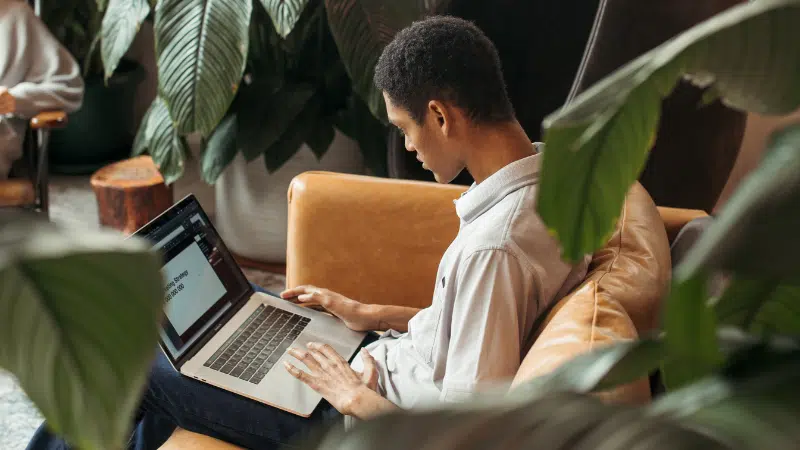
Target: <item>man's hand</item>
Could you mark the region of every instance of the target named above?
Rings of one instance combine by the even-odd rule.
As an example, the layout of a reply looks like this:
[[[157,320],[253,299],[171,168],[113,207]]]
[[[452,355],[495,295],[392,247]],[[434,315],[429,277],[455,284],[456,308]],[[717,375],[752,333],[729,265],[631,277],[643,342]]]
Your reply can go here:
[[[289,373],[306,384],[320,394],[335,408],[344,415],[349,415],[364,419],[375,415],[383,411],[393,410],[396,406],[377,393],[378,374],[375,361],[367,351],[362,349],[361,353],[365,368],[363,373],[359,373],[352,369],[346,360],[327,344],[308,343],[308,350],[290,349],[289,354],[303,362],[310,372],[303,371],[288,362],[284,363]]]
[[[14,113],[16,110],[16,100],[6,87],[0,85],[0,115],[5,115]]]
[[[376,329],[377,325],[376,321],[371,316],[368,311],[368,306],[357,301],[348,298],[340,294],[324,289],[309,285],[305,285],[286,290],[280,294],[282,299],[288,299],[297,298],[297,303],[304,306],[320,306],[343,321],[347,327],[355,331],[367,331]]]

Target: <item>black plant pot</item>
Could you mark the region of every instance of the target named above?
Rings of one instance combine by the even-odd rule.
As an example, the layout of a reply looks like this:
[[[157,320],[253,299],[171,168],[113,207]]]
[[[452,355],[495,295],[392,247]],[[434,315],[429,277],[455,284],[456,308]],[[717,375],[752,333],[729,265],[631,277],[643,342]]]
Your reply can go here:
[[[134,101],[138,84],[144,79],[144,68],[132,60],[122,60],[114,75],[106,83],[100,75],[86,78],[84,100],[81,109],[69,116],[69,123],[66,128],[52,131],[49,149],[49,155],[51,172],[61,174],[90,174],[105,165],[129,157],[135,133],[133,123]]]

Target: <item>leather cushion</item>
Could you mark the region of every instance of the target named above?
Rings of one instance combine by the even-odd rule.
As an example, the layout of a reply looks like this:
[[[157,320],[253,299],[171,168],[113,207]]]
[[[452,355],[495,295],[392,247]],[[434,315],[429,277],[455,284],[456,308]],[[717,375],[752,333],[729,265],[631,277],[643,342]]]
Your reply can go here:
[[[605,295],[600,294],[598,284],[594,281],[586,281],[581,287],[559,301],[549,314],[542,331],[522,362],[513,382],[512,387],[538,376],[547,374],[574,357],[602,346],[622,341],[638,339],[638,335],[635,326],[620,303]],[[642,404],[650,400],[649,382],[646,378],[599,394],[606,402]]]
[[[629,191],[614,232],[606,245],[594,253],[586,279],[597,283],[597,293],[605,301],[616,301],[626,310],[640,334],[648,332],[657,327],[661,301],[668,291],[671,277],[671,261],[669,243],[662,218],[651,197],[639,183],[635,183]]]

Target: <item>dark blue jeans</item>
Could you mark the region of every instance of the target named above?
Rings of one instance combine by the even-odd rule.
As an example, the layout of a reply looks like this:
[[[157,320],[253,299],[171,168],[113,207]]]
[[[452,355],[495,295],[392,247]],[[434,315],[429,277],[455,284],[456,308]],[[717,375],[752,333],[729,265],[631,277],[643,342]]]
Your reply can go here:
[[[246,448],[259,449],[288,448],[295,442],[317,429],[335,425],[341,421],[342,415],[323,400],[310,418],[303,418],[217,388],[182,375],[173,368],[159,348],[136,419],[136,427],[128,447],[137,450],[147,450],[156,449],[164,443],[177,426],[185,429],[214,437]],[[61,439],[51,434],[44,423],[38,430],[29,444],[28,450],[52,450],[69,448]],[[361,345],[366,345],[377,338],[372,332]]]

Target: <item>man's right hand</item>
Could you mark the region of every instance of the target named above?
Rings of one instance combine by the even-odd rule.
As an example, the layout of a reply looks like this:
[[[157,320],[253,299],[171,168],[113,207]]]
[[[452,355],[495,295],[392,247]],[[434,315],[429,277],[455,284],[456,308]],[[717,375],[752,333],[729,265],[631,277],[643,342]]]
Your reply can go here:
[[[377,324],[374,318],[370,317],[368,305],[359,302],[332,291],[309,285],[304,285],[283,291],[280,295],[283,299],[291,300],[296,297],[296,303],[305,306],[320,306],[343,321],[347,327],[355,331],[368,331],[376,329]]]

